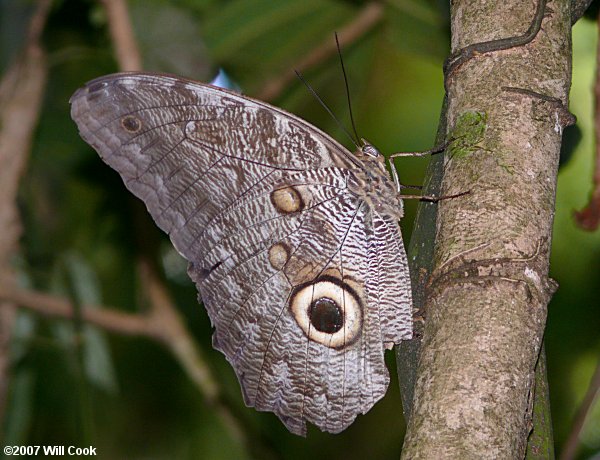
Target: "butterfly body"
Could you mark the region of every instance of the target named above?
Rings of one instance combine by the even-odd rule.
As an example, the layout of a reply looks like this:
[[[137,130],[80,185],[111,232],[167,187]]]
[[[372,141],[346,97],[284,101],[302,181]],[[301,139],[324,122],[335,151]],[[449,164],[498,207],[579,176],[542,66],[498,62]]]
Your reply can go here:
[[[133,73],[109,75],[93,81],[72,96],[72,115],[84,139],[97,150],[104,161],[120,173],[126,186],[145,203],[154,220],[169,236],[176,249],[190,262],[188,273],[197,286],[214,328],[213,345],[223,352],[237,373],[246,404],[278,415],[292,432],[305,435],[308,420],[327,432],[340,432],[384,395],[390,379],[383,359],[384,351],[412,335],[412,320],[410,279],[398,222],[402,215],[402,202],[384,166],[383,156],[369,145],[354,155],[325,134],[295,116],[261,102],[220,89],[176,77]]]
[[[399,221],[403,216],[403,202],[398,192],[396,184],[390,178],[385,167],[385,157],[370,144],[365,144],[355,157],[361,162],[361,167],[357,170],[353,170],[353,177],[349,182],[349,187],[359,198],[367,203],[370,208],[376,210],[380,213],[394,218]],[[366,150],[369,154],[364,153]]]

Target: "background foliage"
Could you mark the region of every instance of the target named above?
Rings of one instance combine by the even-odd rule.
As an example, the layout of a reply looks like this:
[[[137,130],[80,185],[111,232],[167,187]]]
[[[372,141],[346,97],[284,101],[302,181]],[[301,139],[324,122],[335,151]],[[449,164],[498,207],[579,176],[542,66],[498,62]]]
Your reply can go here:
[[[249,453],[232,441],[219,420],[167,350],[150,340],[121,336],[63,320],[45,319],[24,310],[19,313],[11,356],[13,368],[4,444],[97,446],[102,458],[245,458]],[[49,82],[26,176],[22,180],[19,203],[23,219],[22,255],[15,261],[22,285],[89,303],[110,305],[133,312],[143,309],[142,294],[135,272],[135,236],[131,215],[131,199],[116,174],[80,139],[69,115],[68,99],[75,89],[96,76],[117,71],[103,7],[95,1],[56,0],[44,36],[50,67]],[[179,74],[209,82],[222,67],[247,95],[257,95],[266,83],[292,68],[301,58],[355,18],[366,4],[360,1],[306,0],[131,0],[128,5],[146,69]],[[592,88],[595,66],[597,23],[585,18],[574,27],[574,66],[571,109],[578,117],[579,137],[568,132],[568,154],[560,171],[552,257],[552,275],[561,285],[550,306],[546,342],[555,437],[559,450],[570,429],[575,410],[586,389],[597,362],[600,349],[600,232],[588,233],[576,228],[571,214],[587,202],[593,168]],[[422,150],[432,146],[443,96],[442,63],[449,49],[448,6],[443,0],[388,0],[379,23],[343,49],[359,134],[374,143],[383,152]],[[241,417],[253,430],[253,439],[283,458],[397,458],[401,450],[400,435],[404,429],[398,387],[392,370],[392,383],[385,399],[341,435],[331,436],[311,429],[307,440],[290,435],[274,416],[245,409],[235,375],[223,357],[210,347],[211,326],[204,309],[197,304],[195,288],[185,275],[185,264],[174,252],[167,239],[156,231],[156,257],[160,260],[169,287],[195,338],[207,355],[220,386]],[[33,2],[18,0],[0,1],[0,74],[20,54]],[[347,139],[298,81],[293,81],[273,103],[305,118],[347,145]],[[349,121],[338,58],[334,55],[305,72],[305,76],[345,123]],[[581,459],[600,451],[600,404],[596,404],[583,432]],[[417,184],[422,180],[426,159],[405,159],[399,168],[404,183]],[[409,238],[415,203],[409,203],[407,217],[402,223],[405,238]]]

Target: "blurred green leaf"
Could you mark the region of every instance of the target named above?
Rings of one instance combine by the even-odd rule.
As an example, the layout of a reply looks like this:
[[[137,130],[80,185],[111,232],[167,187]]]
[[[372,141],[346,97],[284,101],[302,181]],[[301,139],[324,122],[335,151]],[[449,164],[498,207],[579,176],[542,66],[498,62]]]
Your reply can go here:
[[[212,78],[211,69],[211,61],[206,49],[197,20],[192,15],[191,11],[175,6],[164,1],[135,0],[129,2],[130,12],[138,43],[144,59],[144,68],[153,71],[175,73],[199,80],[206,80]]]
[[[292,64],[327,39],[333,40],[333,32],[350,20],[359,10],[341,2],[329,0],[308,0],[300,2],[293,0],[236,0],[219,5],[205,17],[203,31],[207,45],[215,59],[242,84],[243,88],[249,92],[261,86],[268,76],[290,70]]]
[[[413,53],[423,56],[428,56],[439,65],[449,53],[449,11],[445,2],[443,10],[436,0],[389,0],[386,5],[389,5],[387,17],[386,31],[387,35],[399,51]]]
[[[81,344],[83,355],[84,373],[89,382],[96,387],[112,393],[116,392],[117,386],[114,367],[112,361],[110,348],[106,339],[105,332],[98,330],[95,326],[84,324],[81,331],[74,331],[74,322],[59,322],[54,325],[54,329],[57,339],[67,349],[72,348],[77,342],[76,334],[81,333]],[[63,259],[64,265],[59,263],[55,284],[55,292],[59,293],[68,298],[69,290],[62,282],[68,278],[73,285],[77,303],[94,308],[101,304],[101,297],[98,280],[91,268],[83,258],[73,251],[64,255]],[[62,273],[63,265],[66,272]]]
[[[11,377],[11,384],[9,390],[7,405],[7,411],[4,428],[4,432],[3,445],[20,445],[27,444],[27,439],[28,431],[32,419],[34,396],[34,385],[35,381],[34,372],[30,369],[25,368],[23,369],[17,369]]]

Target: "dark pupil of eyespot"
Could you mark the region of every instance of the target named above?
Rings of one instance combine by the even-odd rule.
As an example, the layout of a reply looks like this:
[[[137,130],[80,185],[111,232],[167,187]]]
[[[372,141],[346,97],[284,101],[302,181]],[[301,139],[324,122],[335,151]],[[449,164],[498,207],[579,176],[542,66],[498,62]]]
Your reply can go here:
[[[123,120],[123,124],[125,128],[129,131],[135,131],[139,129],[140,125],[139,126],[139,121],[132,117],[128,117]]]
[[[324,297],[314,300],[309,309],[309,316],[313,327],[321,332],[333,334],[341,329],[343,325],[343,314],[337,303],[331,299]]]

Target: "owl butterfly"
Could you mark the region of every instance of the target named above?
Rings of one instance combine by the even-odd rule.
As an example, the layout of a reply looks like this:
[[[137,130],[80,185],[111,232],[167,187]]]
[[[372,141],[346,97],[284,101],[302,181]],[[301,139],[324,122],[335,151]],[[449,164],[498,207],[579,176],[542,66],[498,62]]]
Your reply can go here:
[[[312,125],[274,106],[214,87],[176,77],[128,72],[98,78],[77,91],[71,98],[71,114],[84,140],[97,150],[102,159],[120,174],[127,188],[144,202],[158,226],[168,234],[175,248],[189,261],[188,273],[195,283],[214,327],[213,346],[225,354],[238,376],[246,405],[275,413],[292,433],[306,435],[306,420],[329,432],[338,433],[348,427],[359,413],[366,413],[386,392],[390,377],[384,362],[384,351],[412,335],[411,286],[399,224],[404,209],[396,187],[386,170],[383,156],[367,143],[355,155]]]

